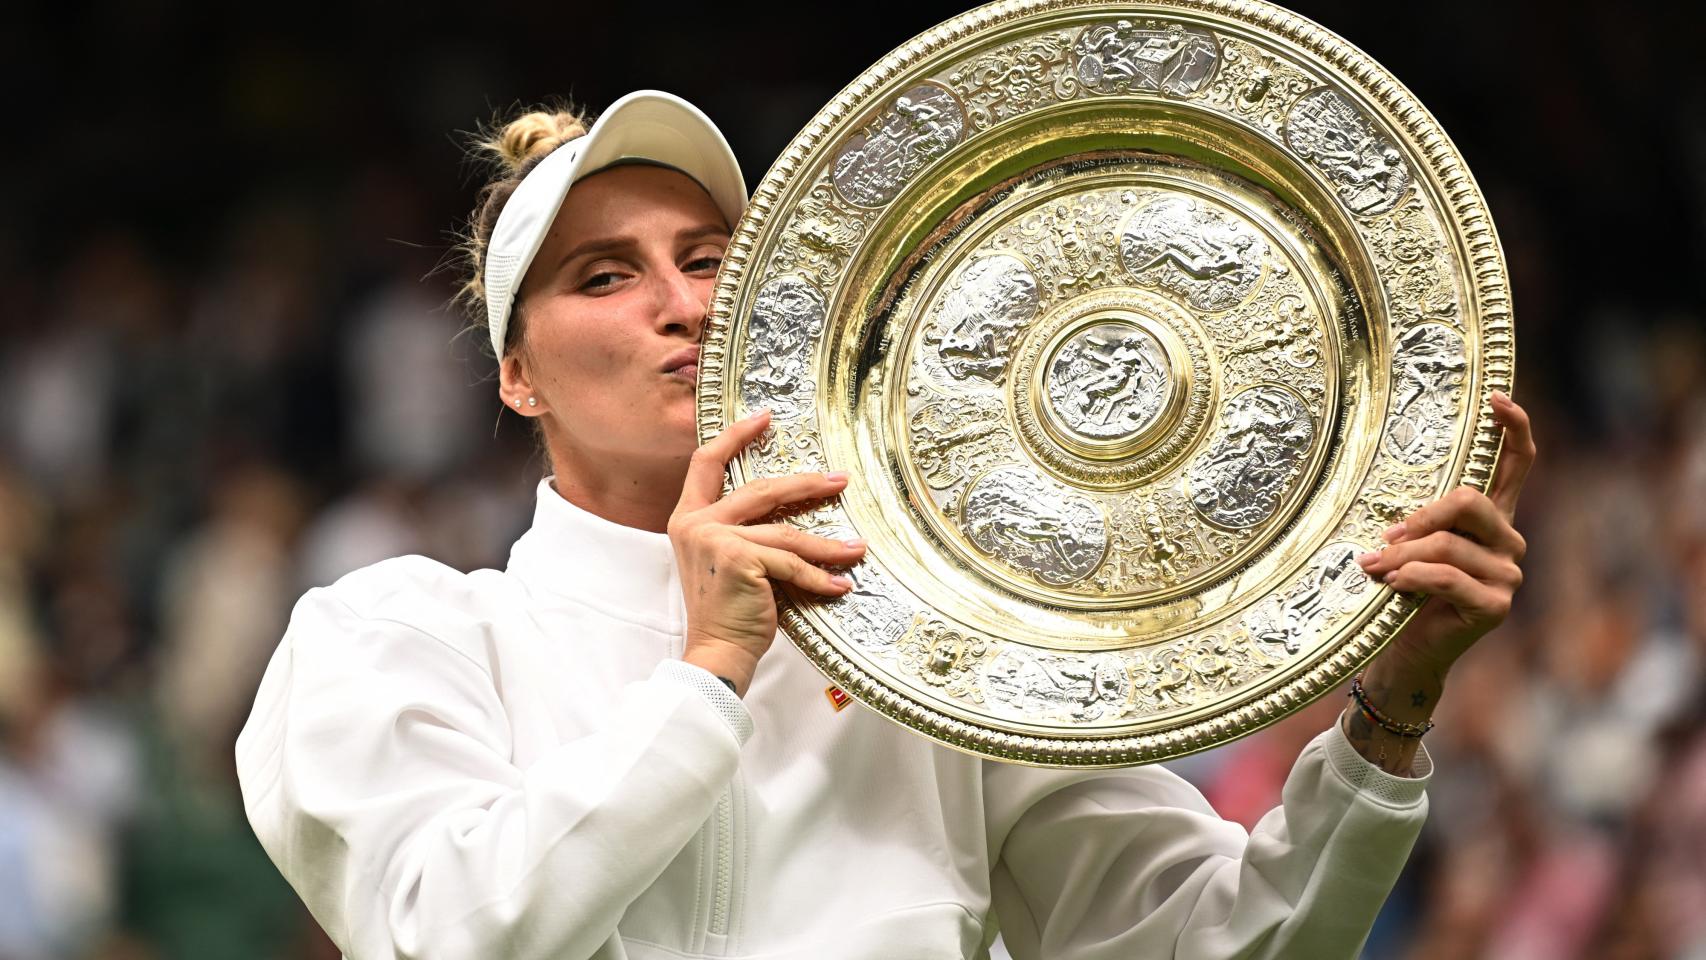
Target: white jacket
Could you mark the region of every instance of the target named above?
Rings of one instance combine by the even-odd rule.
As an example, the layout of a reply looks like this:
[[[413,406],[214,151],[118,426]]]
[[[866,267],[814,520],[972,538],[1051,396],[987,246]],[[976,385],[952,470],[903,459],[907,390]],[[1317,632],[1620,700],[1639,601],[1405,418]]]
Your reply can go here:
[[[615,525],[572,506],[542,482],[534,525],[514,546],[508,570],[463,574],[418,556],[381,562],[303,596],[265,676],[235,752],[248,817],[267,852],[347,957],[496,958],[961,958],[985,955],[995,919],[1014,958],[1353,958],[1402,866],[1425,815],[1424,779],[1390,777],[1358,756],[1335,727],[1306,746],[1284,787],[1284,801],[1251,834],[1217,816],[1196,790],[1165,768],[1056,772],[980,760],[934,744],[857,705],[834,710],[823,677],[782,637],[765,656],[744,702],[703,671],[682,662],[684,611],[668,537]]]

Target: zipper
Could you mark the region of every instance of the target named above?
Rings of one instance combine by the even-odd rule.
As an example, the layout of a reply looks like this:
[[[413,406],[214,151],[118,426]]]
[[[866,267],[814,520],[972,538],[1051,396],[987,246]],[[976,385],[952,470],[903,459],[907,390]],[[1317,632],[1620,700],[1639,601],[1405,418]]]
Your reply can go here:
[[[728,931],[733,869],[733,814],[732,784],[724,789],[717,802],[714,815],[715,823],[715,848],[713,868],[713,886],[709,933],[720,936],[726,936]]]

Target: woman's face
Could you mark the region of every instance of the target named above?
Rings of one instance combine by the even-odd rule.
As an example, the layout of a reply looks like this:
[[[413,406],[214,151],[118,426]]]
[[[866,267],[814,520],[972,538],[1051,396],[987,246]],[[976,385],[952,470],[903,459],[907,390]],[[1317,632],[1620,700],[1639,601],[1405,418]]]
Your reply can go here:
[[[541,416],[552,458],[573,457],[582,468],[599,465],[614,469],[641,460],[681,460],[696,447],[694,399],[699,339],[714,280],[729,238],[729,226],[710,196],[687,175],[653,165],[611,167],[574,184],[528,271],[517,302],[523,322],[521,344],[504,358],[501,392],[510,409]]]

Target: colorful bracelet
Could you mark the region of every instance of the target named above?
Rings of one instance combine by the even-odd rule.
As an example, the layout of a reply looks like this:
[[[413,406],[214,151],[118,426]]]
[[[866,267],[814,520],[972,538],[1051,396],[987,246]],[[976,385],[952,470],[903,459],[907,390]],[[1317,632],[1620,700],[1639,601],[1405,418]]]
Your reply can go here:
[[[1407,738],[1420,738],[1433,728],[1434,724],[1431,718],[1423,723],[1404,722],[1393,719],[1380,712],[1368,698],[1362,684],[1362,674],[1358,675],[1352,679],[1349,694],[1355,701],[1359,709],[1369,720],[1388,732],[1397,736]]]

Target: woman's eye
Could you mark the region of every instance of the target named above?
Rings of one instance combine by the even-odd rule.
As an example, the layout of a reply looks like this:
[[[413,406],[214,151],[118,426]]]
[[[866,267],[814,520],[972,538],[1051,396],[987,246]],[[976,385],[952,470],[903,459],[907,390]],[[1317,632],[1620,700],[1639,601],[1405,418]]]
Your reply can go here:
[[[707,270],[713,272],[720,268],[722,260],[722,256],[708,256],[694,259],[687,265],[689,272],[694,272],[702,270]]]
[[[620,278],[617,274],[610,272],[603,272],[591,275],[582,285],[582,289],[595,289],[609,286]]]

